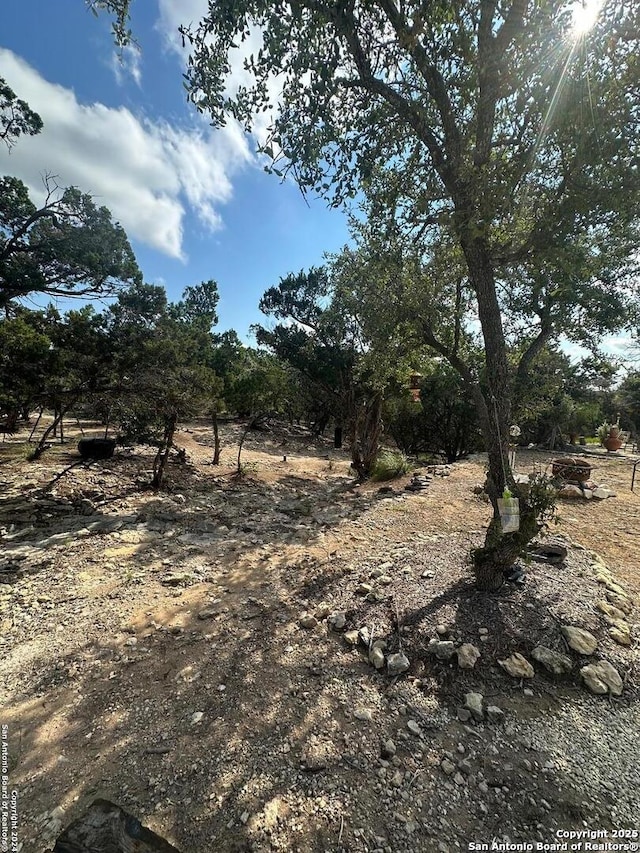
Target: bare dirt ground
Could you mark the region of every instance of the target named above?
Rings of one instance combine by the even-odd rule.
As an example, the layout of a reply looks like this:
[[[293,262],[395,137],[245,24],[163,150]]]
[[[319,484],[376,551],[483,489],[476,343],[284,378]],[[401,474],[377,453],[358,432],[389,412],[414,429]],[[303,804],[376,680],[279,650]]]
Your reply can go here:
[[[293,429],[249,434],[243,454],[245,477],[233,477],[240,426],[230,423],[223,431],[222,466],[210,466],[212,438],[208,425],[195,423],[177,439],[188,450],[188,464],[171,463],[165,492],[146,491],[152,455],[141,448],[117,452],[113,459],[74,468],[48,489],[53,476],[78,458],[74,443],[54,447],[36,464],[26,462],[19,435],[0,445],[0,583],[3,723],[7,728],[9,787],[17,791],[21,853],[51,851],[61,830],[99,796],[119,804],[185,853],[216,851],[452,851],[495,839],[532,842],[561,842],[565,831],[637,832],[640,809],[638,606],[640,587],[640,494],[631,493],[631,458],[596,456],[593,478],[615,489],[618,496],[602,501],[560,502],[560,523],[549,531],[547,540],[564,543],[570,551],[564,566],[530,563],[523,588],[508,583],[493,596],[475,591],[467,563],[469,548],[481,544],[490,509],[472,487],[485,479],[482,456],[436,470],[426,492],[406,493],[407,475],[382,494],[377,484],[355,485],[346,454]],[[572,672],[554,677],[537,664],[534,678],[512,678],[497,663],[516,651],[530,658],[538,644],[570,656]],[[591,695],[578,671],[594,658],[611,662],[625,682],[621,697]],[[597,604],[607,593],[627,610],[632,646],[616,643]],[[435,639],[476,645],[482,655],[472,670],[460,669],[456,656],[440,661],[428,646]],[[405,653],[411,668],[397,677],[372,667],[367,657],[376,639],[387,642],[386,654]],[[591,658],[569,649],[560,626],[581,626],[596,637],[599,645]],[[518,471],[546,470],[552,455],[519,452]],[[462,706],[469,691],[484,695],[484,719],[476,719]],[[595,551],[608,566],[620,589],[606,590]],[[345,627],[332,631],[326,615],[344,612]],[[348,632],[362,629],[367,645]]]

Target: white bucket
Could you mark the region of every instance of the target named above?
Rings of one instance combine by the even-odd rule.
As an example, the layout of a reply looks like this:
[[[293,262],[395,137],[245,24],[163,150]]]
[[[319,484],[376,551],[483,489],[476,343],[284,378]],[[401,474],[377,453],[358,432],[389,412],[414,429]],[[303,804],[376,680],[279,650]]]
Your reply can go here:
[[[519,515],[519,499],[511,497],[498,499],[498,507],[500,515],[502,530],[503,533],[508,533],[517,532],[519,529],[520,516]]]

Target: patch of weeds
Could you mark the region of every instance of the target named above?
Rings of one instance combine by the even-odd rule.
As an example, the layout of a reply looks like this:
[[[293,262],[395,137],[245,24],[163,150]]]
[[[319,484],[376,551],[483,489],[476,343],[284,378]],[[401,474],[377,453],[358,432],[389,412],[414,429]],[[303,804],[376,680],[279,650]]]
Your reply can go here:
[[[383,450],[378,453],[371,472],[371,479],[375,482],[381,482],[386,481],[407,473],[411,470],[411,465],[404,454],[399,451],[387,450]]]

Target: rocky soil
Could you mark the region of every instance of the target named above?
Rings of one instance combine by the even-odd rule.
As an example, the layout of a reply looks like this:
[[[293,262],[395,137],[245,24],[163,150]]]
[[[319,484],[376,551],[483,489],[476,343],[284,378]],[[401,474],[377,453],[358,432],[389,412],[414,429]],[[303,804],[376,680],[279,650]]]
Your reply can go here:
[[[52,448],[36,465],[26,462],[19,435],[0,445],[0,583],[3,723],[8,726],[8,784],[17,790],[21,853],[51,851],[60,832],[98,797],[117,803],[184,853],[219,851],[454,851],[494,839],[553,843],[559,830],[637,830],[640,801],[639,500],[631,490],[631,459],[597,457],[593,477],[617,493],[603,501],[561,501],[559,522],[544,540],[568,548],[561,566],[534,560],[524,565],[525,585],[507,583],[493,596],[475,592],[467,562],[468,549],[481,543],[489,508],[473,488],[483,480],[483,457],[422,471],[426,488],[408,492],[409,475],[381,492],[377,484],[355,485],[346,455],[294,429],[248,436],[245,477],[233,477],[240,426],[225,427],[222,466],[212,467],[210,430],[195,423],[178,438],[188,452],[187,464],[171,463],[166,492],[146,491],[152,455],[140,448],[118,452],[112,460],[77,466],[49,486],[55,475],[78,458],[73,444]],[[551,455],[519,453],[518,471],[546,470]]]

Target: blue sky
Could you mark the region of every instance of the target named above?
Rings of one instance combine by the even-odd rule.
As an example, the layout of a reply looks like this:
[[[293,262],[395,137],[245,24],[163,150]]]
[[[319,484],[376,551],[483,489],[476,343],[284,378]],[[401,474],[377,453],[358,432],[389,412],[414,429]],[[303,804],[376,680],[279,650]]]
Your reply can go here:
[[[235,328],[244,339],[250,324],[264,319],[256,308],[261,294],[285,275],[322,262],[324,253],[337,251],[349,240],[345,215],[310,197],[305,201],[296,185],[266,174],[255,155],[255,141],[245,137],[235,125],[216,131],[186,101],[181,79],[185,59],[176,26],[198,20],[206,0],[146,0],[134,3],[132,27],[141,50],[125,52],[122,64],[116,59],[108,16],[93,17],[82,0],[6,0],[0,6],[0,76],[43,117],[44,129],[38,137],[21,139],[10,153],[0,148],[0,173],[19,176],[30,188],[35,199],[43,197],[43,175],[55,175],[61,186],[76,185],[107,206],[125,227],[146,281],[165,285],[170,299],[176,300],[185,286],[214,278],[220,287],[219,330]]]

